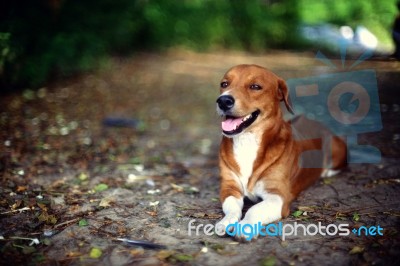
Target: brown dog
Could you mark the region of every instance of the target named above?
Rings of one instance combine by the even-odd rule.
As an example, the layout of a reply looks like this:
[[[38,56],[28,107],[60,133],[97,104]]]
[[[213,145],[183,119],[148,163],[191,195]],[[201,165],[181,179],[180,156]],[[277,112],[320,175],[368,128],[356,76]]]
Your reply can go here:
[[[217,232],[220,236],[228,225],[240,221],[239,224],[266,224],[288,216],[290,209],[290,203],[297,197],[300,192],[312,184],[322,175],[328,175],[332,173],[330,169],[338,169],[346,165],[346,145],[340,138],[334,136],[325,128],[317,122],[309,120],[304,117],[298,117],[290,122],[284,121],[279,103],[283,101],[287,109],[293,113],[288,97],[288,91],[285,81],[266,69],[255,65],[239,65],[230,69],[224,76],[221,82],[220,95],[217,100],[217,113],[223,117],[222,126],[223,137],[220,148],[220,171],[221,183],[220,198],[225,217],[215,225]],[[244,196],[253,201],[262,200],[249,209],[241,222]],[[323,156],[307,156],[307,151],[312,150],[329,151]],[[308,161],[313,163],[314,167],[303,167]],[[317,136],[312,132],[318,132]]]

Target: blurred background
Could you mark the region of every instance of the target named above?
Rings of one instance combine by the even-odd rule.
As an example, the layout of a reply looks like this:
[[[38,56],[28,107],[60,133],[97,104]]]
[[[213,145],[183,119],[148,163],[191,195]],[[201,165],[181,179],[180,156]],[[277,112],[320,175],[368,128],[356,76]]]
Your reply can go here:
[[[260,53],[273,49],[305,50],[313,47],[330,49],[334,49],[338,40],[345,40],[351,49],[369,48],[381,53],[390,53],[393,49],[391,35],[392,25],[397,12],[395,0],[355,0],[351,1],[343,0],[330,1],[322,0],[254,0],[248,1],[218,0],[186,0],[178,1],[146,0],[93,0],[83,1],[61,0],[37,0],[24,2],[18,1],[3,1],[0,5],[0,79],[1,91],[28,86],[35,88],[54,78],[69,76],[98,68],[107,65],[107,60],[112,56],[124,56],[141,51],[164,51],[169,48],[176,47],[202,52],[208,51],[242,50]]]
[[[331,263],[337,265],[391,265],[399,258],[399,219],[400,97],[398,93],[400,62],[393,59],[392,29],[397,13],[396,0],[159,0],[12,0],[0,2],[0,265],[126,265],[158,265],[173,261],[202,265],[307,265]],[[218,148],[221,136],[220,119],[214,110],[221,77],[232,66],[244,63],[257,64],[268,68],[285,80],[345,73],[369,83],[353,72],[366,69],[375,73],[372,77],[373,88],[378,90],[383,130],[357,134],[358,143],[376,146],[382,155],[382,162],[375,164],[356,164],[337,178],[320,181],[298,203],[306,207],[304,221],[321,221],[326,224],[338,221],[348,221],[356,226],[378,224],[386,229],[384,238],[318,238],[312,241],[300,239],[284,245],[274,238],[264,238],[251,245],[231,245],[232,239],[211,237],[196,240],[186,234],[188,219],[196,218],[205,223],[213,223],[223,216],[218,198]],[[130,252],[110,239],[128,236],[135,239],[151,240],[168,246],[171,252],[167,255],[146,250]],[[88,256],[93,244],[103,248],[102,263]],[[46,231],[46,244],[31,246],[25,237],[40,236]],[[340,43],[346,46],[346,58],[341,58],[342,52]],[[80,225],[81,218],[87,218],[90,226]],[[312,101],[312,107],[318,107],[318,101]],[[12,240],[12,235],[25,238]],[[102,202],[109,195],[107,203]]]

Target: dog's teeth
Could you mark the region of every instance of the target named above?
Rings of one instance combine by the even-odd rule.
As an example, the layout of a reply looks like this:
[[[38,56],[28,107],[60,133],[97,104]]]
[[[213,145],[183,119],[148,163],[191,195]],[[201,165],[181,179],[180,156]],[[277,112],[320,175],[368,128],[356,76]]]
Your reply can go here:
[[[243,122],[247,121],[251,116],[251,114],[247,116],[242,119]]]

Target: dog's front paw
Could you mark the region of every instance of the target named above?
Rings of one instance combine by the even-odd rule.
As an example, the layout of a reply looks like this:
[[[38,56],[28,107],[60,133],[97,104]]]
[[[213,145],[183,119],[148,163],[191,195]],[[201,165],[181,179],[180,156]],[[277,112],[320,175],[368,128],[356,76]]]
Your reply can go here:
[[[215,228],[215,233],[220,236],[224,236],[226,233],[226,229],[229,225],[237,223],[239,219],[235,216],[230,215],[226,215],[223,219],[216,223]],[[232,231],[234,229],[232,228],[228,228]]]
[[[254,240],[252,239],[257,239],[258,235],[258,231],[256,227],[257,225],[258,224],[254,224],[249,221],[245,220],[243,220],[238,223],[236,228],[235,229],[236,231],[234,236],[236,240],[240,241],[241,242],[248,242]]]

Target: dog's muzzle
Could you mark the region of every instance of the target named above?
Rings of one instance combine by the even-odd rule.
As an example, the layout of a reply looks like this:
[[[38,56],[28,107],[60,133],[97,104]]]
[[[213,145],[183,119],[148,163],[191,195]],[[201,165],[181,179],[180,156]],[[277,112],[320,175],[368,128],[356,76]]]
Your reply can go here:
[[[232,136],[240,133],[252,124],[256,120],[260,113],[258,109],[249,114],[241,116],[233,113],[234,110],[235,100],[232,96],[228,95],[221,95],[216,101],[218,106],[217,111],[223,118],[221,125],[224,136]]]
[[[223,95],[219,97],[218,98],[216,102],[217,102],[219,108],[224,112],[225,112],[231,109],[234,105],[235,101],[233,97],[229,95]]]

